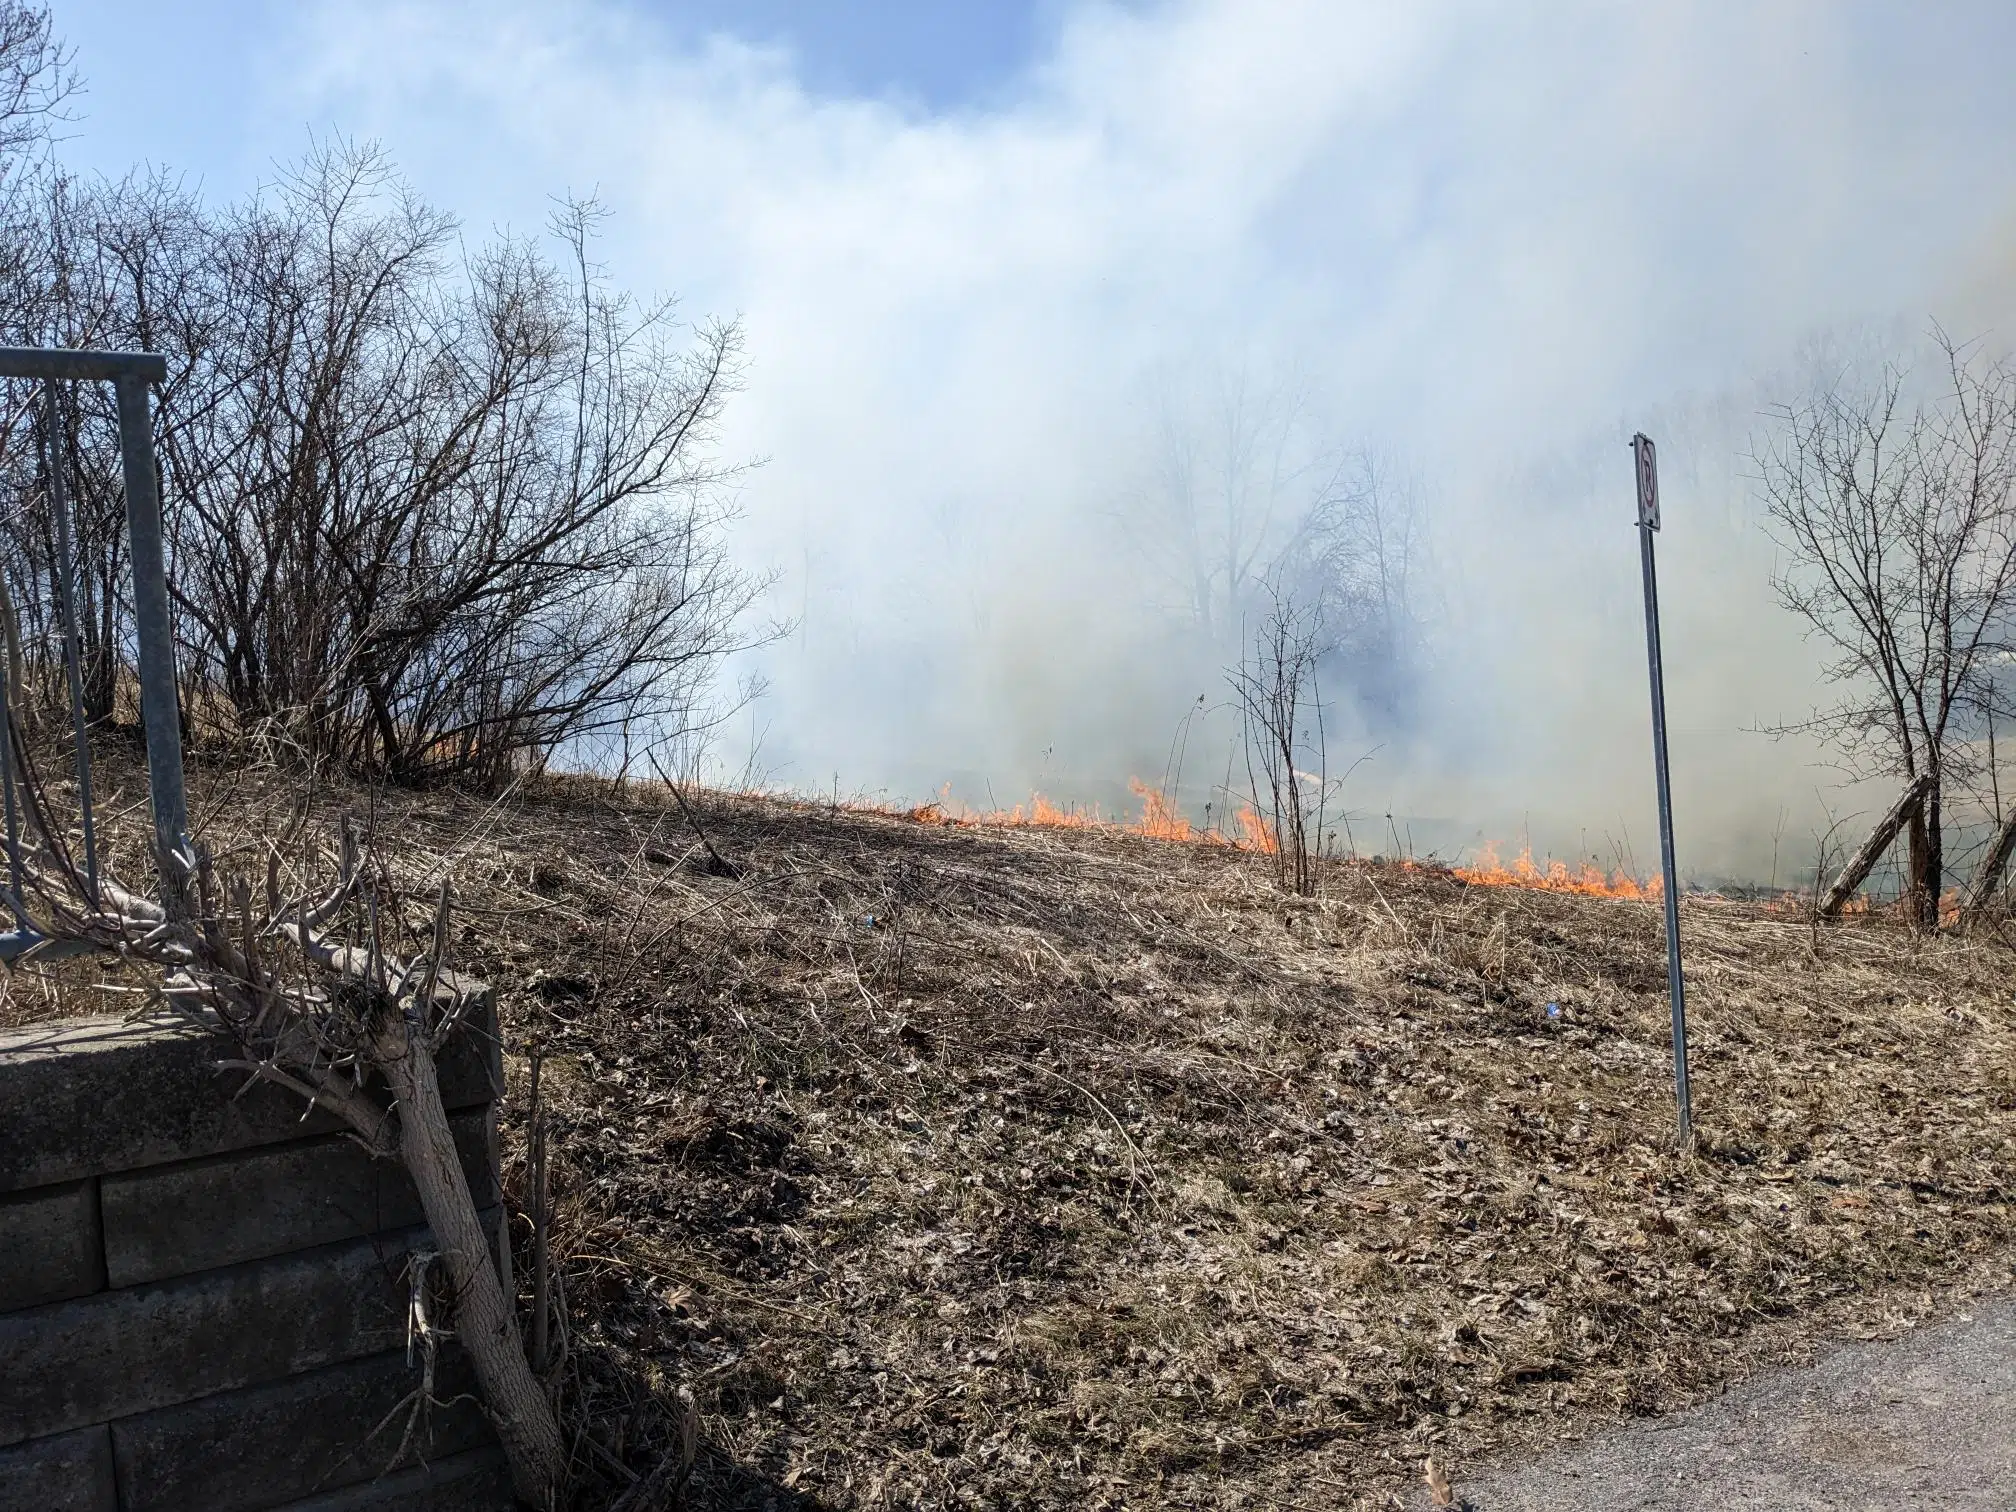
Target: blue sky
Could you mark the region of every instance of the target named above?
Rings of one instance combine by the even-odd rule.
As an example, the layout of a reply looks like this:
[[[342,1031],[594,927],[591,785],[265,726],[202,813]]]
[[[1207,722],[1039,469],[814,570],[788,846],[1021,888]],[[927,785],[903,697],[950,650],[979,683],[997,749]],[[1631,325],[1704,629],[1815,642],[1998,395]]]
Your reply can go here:
[[[2016,333],[2015,6],[1789,0],[1400,4],[1384,0],[1170,0],[1161,4],[645,4],[643,0],[216,0],[195,4],[75,3],[56,11],[91,85],[69,158],[111,172],[145,157],[237,194],[328,129],[377,140],[472,236],[539,227],[555,193],[597,191],[613,213],[602,251],[623,283],[746,322],[751,368],[723,446],[766,461],[744,488],[737,552],[780,573],[778,604],[802,629],[768,658],[763,768],[788,781],[926,792],[961,771],[1009,792],[1064,765],[1111,780],[1158,767],[1174,722],[1218,669],[1171,652],[1143,537],[1169,416],[1202,434],[1228,390],[1294,394],[1307,447],[1370,446],[1403,462],[1433,510],[1444,637],[1427,736],[1368,765],[1364,803],[1546,825],[1606,824],[1650,834],[1624,437],[1653,428],[1666,478],[1669,665],[1681,807],[1731,855],[1814,801],[1815,754],[1738,738],[1812,699],[1812,655],[1776,608],[1739,454],[1774,386],[1826,351],[1914,339],[1932,319],[2005,346]]]
[[[692,4],[639,1],[639,7],[661,20],[669,34],[690,45],[709,33],[725,31],[755,43],[780,46],[791,54],[807,87],[821,94],[885,96],[911,101],[926,109],[956,109],[987,101],[1002,92],[1050,40],[1061,12],[1061,4],[996,0],[840,0],[836,3],[808,3],[804,0],[706,0]]]
[[[267,139],[270,129],[287,121],[290,74],[302,46],[303,5],[295,0],[71,0],[57,7],[59,27],[75,46],[90,90],[74,130],[73,158],[116,172],[138,158],[168,163],[232,188],[261,174],[269,157],[290,147]],[[649,25],[660,47],[695,50],[711,36],[728,36],[784,54],[807,90],[820,95],[887,99],[915,112],[972,110],[999,100],[1054,40],[1064,9],[1062,0],[629,0],[624,7]],[[344,128],[340,110],[321,119],[304,112],[292,124],[302,128]]]

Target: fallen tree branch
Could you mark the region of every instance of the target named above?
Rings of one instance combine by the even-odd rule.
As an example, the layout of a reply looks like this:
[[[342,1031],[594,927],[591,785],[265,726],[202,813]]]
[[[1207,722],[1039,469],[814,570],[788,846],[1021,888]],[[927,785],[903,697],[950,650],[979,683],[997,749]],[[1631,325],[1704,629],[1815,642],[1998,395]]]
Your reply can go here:
[[[1919,777],[1908,785],[1837,878],[1820,903],[1818,913],[1821,918],[1835,918],[1848,899],[1859,888],[1882,855],[1921,806],[1932,787],[1932,777],[1928,774]]]
[[[63,863],[57,827],[31,768],[16,768],[33,801],[21,805],[37,864],[22,867],[18,915],[50,945],[83,944],[161,968],[161,999],[174,1013],[208,1031],[223,1030],[236,1047],[219,1062],[334,1112],[373,1155],[399,1159],[414,1182],[437,1251],[456,1337],[469,1358],[506,1455],[515,1493],[524,1504],[547,1510],[559,1505],[568,1458],[553,1406],[526,1358],[513,1298],[506,1295],[448,1122],[434,1057],[453,1032],[464,1032],[470,990],[446,969],[450,903],[445,886],[435,900],[430,928],[402,958],[392,934],[404,922],[388,868],[345,818],[340,827],[336,880],[320,897],[279,898],[277,849],[269,849],[259,895],[246,878],[217,875],[207,851],[193,854],[194,912],[163,909],[102,876],[95,900],[74,867]],[[339,919],[348,918],[351,945],[330,938]]]
[[[665,771],[653,751],[647,750],[646,755],[657,774],[664,783],[708,858],[707,870],[709,874],[730,879],[739,879],[742,875],[742,868],[723,857],[712,844],[684,797],[679,785]]]
[[[1985,916],[2000,886],[2012,854],[2016,852],[2016,810],[2012,810],[1999,827],[1996,834],[1982,857],[1970,884],[1961,919],[1963,928],[1972,928]]]

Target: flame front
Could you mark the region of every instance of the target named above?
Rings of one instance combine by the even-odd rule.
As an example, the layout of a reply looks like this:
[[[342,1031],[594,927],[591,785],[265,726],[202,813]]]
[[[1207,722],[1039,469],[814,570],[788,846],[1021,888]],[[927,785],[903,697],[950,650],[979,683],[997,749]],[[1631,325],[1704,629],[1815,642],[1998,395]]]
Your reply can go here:
[[[1228,835],[1215,827],[1199,827],[1183,814],[1172,797],[1134,777],[1128,784],[1143,806],[1139,819],[1106,818],[1096,806],[1063,808],[1040,792],[1009,808],[966,810],[951,798],[948,784],[934,801],[902,809],[871,803],[855,802],[846,806],[921,823],[984,828],[1054,828],[1111,830],[1166,841],[1218,845],[1271,854],[1279,849],[1273,826],[1249,804],[1235,814],[1236,832]]]
[[[1129,787],[1143,802],[1143,813],[1136,829],[1147,837],[1175,841],[1190,841],[1197,837],[1190,822],[1160,790],[1150,787],[1137,778],[1130,778]]]
[[[1279,853],[1279,838],[1272,823],[1249,802],[1233,814],[1230,829],[1197,826],[1184,815],[1170,796],[1135,777],[1128,785],[1143,807],[1135,820],[1104,816],[1096,805],[1064,808],[1040,792],[1009,808],[970,811],[954,801],[948,783],[935,801],[903,809],[858,801],[847,806],[922,823],[974,828],[1059,828],[1127,833],[1157,840],[1223,846],[1270,855]],[[1501,860],[1494,846],[1486,845],[1471,863],[1450,868],[1451,875],[1471,885],[1521,888],[1591,897],[1657,902],[1664,894],[1662,878],[1638,879],[1621,870],[1609,874],[1590,863],[1572,868],[1561,859],[1537,863],[1526,848],[1510,863]]]
[[[1236,817],[1241,833],[1233,843],[1242,848],[1270,855],[1278,854],[1280,848],[1279,837],[1274,825],[1249,804],[1241,808]]]
[[[1455,876],[1473,885],[1518,887],[1586,896],[1655,901],[1663,896],[1663,880],[1656,877],[1642,882],[1621,871],[1609,875],[1591,863],[1572,869],[1561,860],[1550,860],[1543,866],[1534,862],[1527,848],[1509,865],[1500,860],[1494,847],[1486,846],[1473,864],[1451,868]]]

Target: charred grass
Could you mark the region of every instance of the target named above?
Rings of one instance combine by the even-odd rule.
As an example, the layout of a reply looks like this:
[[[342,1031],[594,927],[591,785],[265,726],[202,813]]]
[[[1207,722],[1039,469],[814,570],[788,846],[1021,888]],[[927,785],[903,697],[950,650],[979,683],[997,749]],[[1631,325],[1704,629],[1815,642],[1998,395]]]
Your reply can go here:
[[[541,1046],[556,1166],[555,1250],[569,1317],[562,1385],[589,1507],[601,1505],[673,1441],[682,1387],[699,1405],[702,1451],[686,1500],[697,1507],[1385,1507],[1430,1454],[1456,1469],[1625,1414],[1664,1411],[1832,1335],[1895,1333],[1957,1291],[2009,1284],[2016,1026],[2010,949],[1993,940],[1917,940],[1880,918],[1823,930],[1753,907],[1695,901],[1684,909],[1699,1145],[1674,1153],[1661,927],[1648,905],[1469,885],[1428,867],[1336,865],[1313,900],[1278,895],[1256,856],[1100,832],[957,828],[831,807],[709,796],[700,819],[737,876],[718,874],[674,809],[584,784],[496,805],[446,794],[382,799],[378,823],[416,880],[454,876],[461,962],[499,984],[512,1079],[506,1163],[522,1188],[526,1049]],[[266,803],[242,777],[217,804],[219,833]]]

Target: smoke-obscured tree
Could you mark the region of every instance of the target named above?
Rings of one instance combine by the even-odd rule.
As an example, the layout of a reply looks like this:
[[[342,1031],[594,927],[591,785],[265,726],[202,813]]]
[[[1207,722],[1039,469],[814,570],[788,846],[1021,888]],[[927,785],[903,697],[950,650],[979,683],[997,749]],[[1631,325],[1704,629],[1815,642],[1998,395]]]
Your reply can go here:
[[[1301,518],[1294,536],[1277,555],[1269,577],[1296,602],[1310,607],[1324,627],[1322,662],[1327,684],[1353,694],[1363,723],[1376,729],[1404,725],[1425,663],[1427,640],[1419,602],[1427,555],[1425,524],[1410,482],[1393,463],[1363,449],[1346,455]]]
[[[1796,727],[1832,738],[1858,775],[1888,774],[1923,787],[1923,798],[1908,809],[1907,904],[1920,927],[1936,928],[1943,880],[1946,799],[1978,764],[1973,739],[1995,710],[1993,674],[2016,647],[2016,368],[1938,334],[1938,377],[1921,391],[1899,364],[1865,378],[1842,373],[1775,411],[1772,432],[1756,450],[1768,520],[1787,561],[1773,583],[1784,605],[1802,618],[1829,653],[1824,673],[1840,696]]]
[[[1369,449],[1340,446],[1325,430],[1306,384],[1294,375],[1269,380],[1240,368],[1222,374],[1198,393],[1166,380],[1156,394],[1149,481],[1133,499],[1126,524],[1155,582],[1215,657],[1243,657],[1245,628],[1264,619],[1279,592],[1321,616],[1325,627],[1324,673],[1334,692],[1352,697],[1366,725],[1389,726],[1402,722],[1423,646],[1423,620],[1417,609],[1426,533],[1414,491],[1399,469]]]
[[[1258,600],[1270,565],[1325,487],[1330,466],[1313,443],[1308,395],[1296,377],[1266,381],[1243,368],[1220,373],[1205,397],[1192,397],[1166,382],[1156,396],[1152,480],[1140,500],[1141,540],[1159,573],[1209,643],[1229,646]]]

